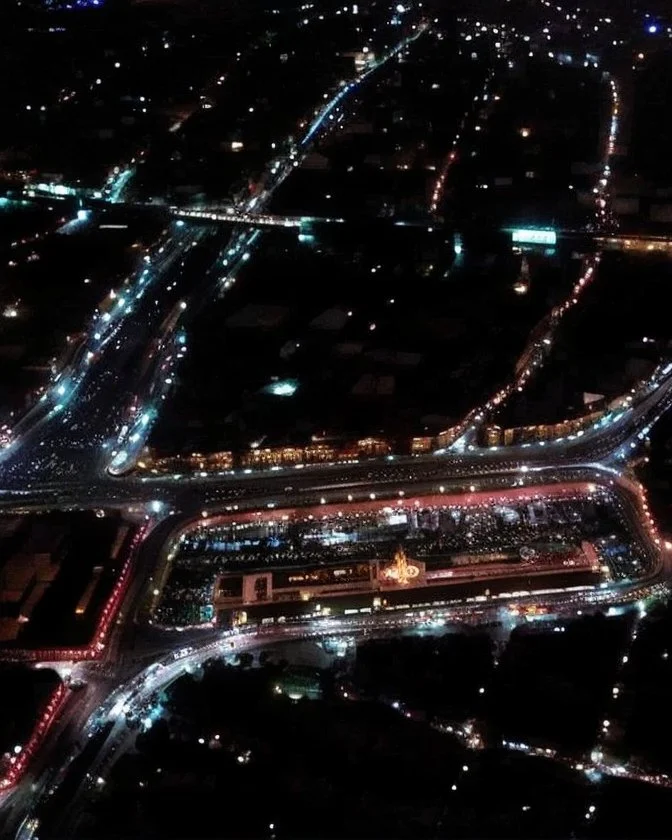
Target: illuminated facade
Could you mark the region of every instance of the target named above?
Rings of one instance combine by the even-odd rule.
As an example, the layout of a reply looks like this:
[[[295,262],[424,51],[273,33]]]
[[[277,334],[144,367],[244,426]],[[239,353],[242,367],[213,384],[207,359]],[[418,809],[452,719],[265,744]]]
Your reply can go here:
[[[357,448],[358,454],[366,457],[381,456],[390,454],[392,450],[390,443],[384,439],[380,438],[369,437],[357,441]]]
[[[275,466],[290,465],[303,462],[303,453],[301,448],[295,447],[276,447],[274,448],[256,448],[251,450],[243,456],[241,460],[244,467],[267,466]]]
[[[459,426],[452,427],[443,431],[438,434],[436,440],[438,448],[444,449],[452,445],[460,437],[463,432],[462,428]]]
[[[161,458],[157,456],[149,449],[138,462],[138,469],[155,473],[180,473],[186,471],[224,471],[232,469],[234,465],[234,457],[232,451],[221,451],[207,454],[203,454],[195,452],[188,455]]]
[[[603,416],[603,412],[594,412],[574,419],[567,420],[554,424],[543,424],[519,427],[503,428],[497,425],[488,425],[479,430],[479,444],[486,446],[506,446],[555,440],[569,437],[582,431],[594,424]]]
[[[392,604],[432,603],[439,599],[451,599],[464,589],[452,589],[458,584],[480,587],[481,593],[475,600],[486,600],[491,591],[505,591],[511,579],[525,580],[525,588],[566,585],[570,574],[574,585],[593,587],[604,580],[605,570],[599,564],[599,557],[593,545],[584,541],[579,549],[546,554],[533,551],[517,558],[517,566],[512,566],[512,554],[503,552],[455,555],[450,562],[427,571],[425,563],[411,558],[400,548],[390,561],[355,562],[333,567],[324,566],[233,575],[222,575],[216,580],[213,596],[213,608],[222,624],[235,626],[258,622],[265,623],[284,622],[288,616],[309,614],[322,617],[386,609]]]
[[[421,436],[412,438],[411,445],[411,452],[414,454],[418,454],[431,452],[435,447],[435,438],[431,436]]]
[[[425,573],[424,564],[416,562],[410,562],[402,548],[399,548],[395,554],[393,562],[384,566],[380,570],[379,580],[382,586],[386,584],[391,583],[396,586],[406,586],[425,581]]]
[[[424,562],[409,559],[401,546],[391,561],[354,562],[332,567],[323,566],[235,575],[225,574],[217,578],[214,589],[214,603],[215,609],[288,601],[306,601],[340,596],[349,593],[373,592],[381,590],[423,586],[428,583]]]
[[[380,457],[392,453],[392,446],[385,438],[369,437],[338,446],[325,441],[315,441],[305,446],[255,447],[238,457],[230,450],[206,454],[194,452],[188,455],[160,458],[150,451],[146,452],[138,465],[139,469],[156,473],[198,471],[216,471],[229,470],[237,466],[248,468],[264,468],[276,466],[290,466],[298,464],[324,463],[355,460],[361,457]]]

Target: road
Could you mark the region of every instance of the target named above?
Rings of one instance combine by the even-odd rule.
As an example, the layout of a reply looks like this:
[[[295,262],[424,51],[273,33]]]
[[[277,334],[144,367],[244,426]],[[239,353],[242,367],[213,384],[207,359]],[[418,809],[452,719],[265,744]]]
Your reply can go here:
[[[264,211],[275,191],[303,160],[317,137],[334,123],[345,100],[378,70],[429,30],[424,23],[346,86],[331,94],[315,115],[302,138],[285,155],[270,161],[261,194],[234,205],[233,220],[243,224],[225,238],[219,230],[173,220],[159,242],[144,255],[142,267],[96,311],[81,345],[76,348],[42,400],[13,429],[13,444],[0,454],[0,508],[15,511],[41,510],[57,507],[114,507],[158,503],[162,512],[144,540],[130,584],[99,661],[73,664],[71,675],[86,682],[86,688],[71,694],[66,711],[51,729],[42,750],[23,781],[1,801],[5,836],[29,830],[30,817],[41,812],[52,788],[70,781],[71,796],[57,823],[64,834],[76,819],[90,786],[103,784],[112,762],[129,746],[137,732],[127,725],[126,712],[144,715],[152,695],[210,656],[257,649],[286,640],[345,634],[355,636],[383,634],[411,628],[426,620],[425,611],[411,609],[250,629],[246,634],[211,630],[171,634],[153,630],[135,621],[150,578],[159,571],[166,545],[175,534],[202,518],[221,516],[252,517],[258,510],[289,510],[314,506],[317,513],[355,501],[374,506],[399,494],[434,493],[440,502],[448,491],[479,503],[492,504],[496,486],[506,485],[509,497],[537,493],[553,496],[564,488],[603,484],[619,490],[634,534],[654,561],[647,579],[588,593],[561,590],[522,597],[566,617],[583,610],[637,600],[657,591],[670,576],[669,556],[656,532],[642,488],[627,473],[627,462],[658,418],[672,402],[672,366],[661,368],[597,424],[567,438],[517,446],[477,448],[470,441],[483,407],[469,417],[459,441],[439,453],[260,471],[242,470],[204,476],[139,476],[130,472],[173,381],[174,367],[187,349],[185,337],[190,322],[215,294],[224,293],[252,252],[261,232],[247,221],[277,221]],[[505,600],[494,597],[489,603],[454,604],[434,611],[438,620],[483,622],[501,616]],[[529,354],[543,364],[544,345],[550,334],[540,331]],[[71,764],[90,739],[101,738],[76,772]],[[616,128],[612,117],[607,138],[606,176]],[[120,180],[109,198],[116,200],[124,187]],[[606,197],[606,183],[601,186],[598,199]]]
[[[390,613],[317,620],[309,624],[256,628],[249,634],[233,631],[216,633],[216,639],[197,646],[185,645],[178,650],[164,656],[136,673],[120,685],[98,706],[93,707],[100,694],[93,694],[87,708],[93,709],[83,730],[86,741],[102,732],[103,738],[88,762],[71,769],[73,777],[68,778],[68,769],[77,750],[70,753],[56,777],[63,782],[69,781],[67,803],[58,802],[58,819],[51,827],[64,837],[81,812],[83,804],[90,792],[103,785],[114,761],[130,747],[139,731],[128,723],[127,716],[143,721],[145,727],[150,726],[152,699],[156,693],[209,658],[237,653],[256,651],[268,646],[289,640],[302,640],[338,636],[374,638],[427,625],[427,611],[405,609],[397,614]],[[466,606],[432,610],[432,620],[438,622],[469,622],[475,620],[480,623],[501,619],[505,608],[501,602],[492,605]],[[549,607],[559,619],[570,617],[586,607],[568,592],[553,596],[533,597],[535,604]],[[50,772],[47,779],[37,781],[37,793],[46,791],[53,780]],[[37,807],[31,810],[30,816],[42,815],[40,800],[37,796]],[[48,793],[42,800],[49,807]]]
[[[60,373],[40,402],[13,430],[13,444],[0,455],[0,480],[3,488],[31,489],[34,484],[43,484],[56,477],[65,485],[77,475],[95,479],[112,463],[116,475],[133,462],[124,435],[111,459],[101,454],[102,446],[114,452],[112,444],[127,421],[131,406],[153,418],[166,391],[150,387],[153,378],[163,375],[162,364],[155,365],[155,377],[143,375],[146,357],[163,322],[180,300],[184,300],[183,316],[173,321],[173,330],[185,324],[214,296],[228,287],[261,234],[253,227],[234,232],[227,242],[219,242],[206,228],[192,228],[178,220],[172,223],[169,231],[157,248],[144,256],[145,266],[119,293],[111,292],[116,304],[110,309],[97,311],[81,347],[74,354],[73,361]],[[331,126],[331,121],[349,96],[391,60],[429,30],[424,23],[401,40],[364,72],[331,94],[319,108],[299,143],[269,163],[261,194],[246,199],[238,208],[240,212],[261,212],[276,191],[310,151],[312,142]],[[184,268],[190,251],[210,238],[209,264]],[[138,452],[151,428],[149,421],[138,433],[135,448]],[[194,289],[188,285],[189,275],[203,276]]]
[[[72,704],[52,733],[38,761],[22,784],[13,792],[6,805],[11,805],[10,824],[25,817],[28,803],[43,796],[54,786],[54,779],[65,779],[71,762],[89,738],[109,721],[112,725],[87,765],[77,768],[80,777],[69,807],[63,814],[63,831],[70,817],[77,817],[78,804],[98,778],[104,778],[113,760],[122,754],[137,733],[126,725],[126,710],[142,716],[153,693],[183,674],[185,667],[192,667],[213,655],[254,649],[283,640],[309,638],[343,633],[351,635],[388,633],[426,622],[426,610],[403,609],[396,611],[267,627],[257,627],[243,633],[207,630],[181,634],[155,633],[134,623],[149,571],[156,572],[158,549],[188,523],[185,516],[166,518],[148,532],[141,559],[145,575],[136,575],[120,611],[125,618],[113,628],[102,663],[79,663],[73,667],[73,675],[86,681],[86,690],[72,696]],[[458,498],[475,503],[491,503],[512,497],[553,496],[575,490],[590,492],[596,482],[621,492],[632,529],[658,560],[647,579],[631,584],[586,593],[560,589],[532,591],[520,601],[544,606],[559,616],[570,616],[582,610],[639,600],[650,595],[669,574],[669,553],[662,551],[640,485],[628,478],[594,470],[577,471],[573,482],[532,487],[506,487],[512,476],[500,475],[497,481],[507,489],[465,494]],[[487,602],[457,604],[433,609],[436,619],[451,622],[474,621],[478,623],[499,618],[511,599],[494,596]],[[417,489],[407,484],[407,499]],[[437,504],[447,499],[445,493],[436,496]],[[85,732],[84,742],[77,735]],[[143,665],[149,657],[151,665]]]

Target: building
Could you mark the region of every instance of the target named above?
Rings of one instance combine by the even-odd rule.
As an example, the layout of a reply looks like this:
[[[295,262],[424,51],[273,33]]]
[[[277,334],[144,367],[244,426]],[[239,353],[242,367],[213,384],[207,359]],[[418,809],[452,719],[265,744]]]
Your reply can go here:
[[[584,431],[599,420],[603,415],[603,411],[596,411],[573,419],[569,419],[553,424],[542,424],[501,429],[499,425],[487,425],[480,428],[478,432],[478,445],[483,446],[518,445],[526,443],[534,443],[544,441],[550,441],[568,437]]]
[[[382,438],[369,437],[357,441],[357,450],[360,455],[364,457],[377,457],[391,454],[392,448],[389,442]]]
[[[249,607],[257,605],[289,601],[307,601],[341,596],[348,593],[368,592],[426,585],[427,580],[425,564],[420,561],[410,560],[401,547],[396,553],[392,561],[352,562],[330,567],[320,566],[286,570],[282,569],[249,574],[225,574],[218,577],[214,589],[214,607],[218,610],[239,606]]]
[[[421,436],[412,438],[411,443],[411,454],[419,454],[431,452],[436,447],[434,437],[430,436]]]
[[[260,467],[292,465],[303,462],[303,450],[299,447],[284,446],[286,447],[262,448],[255,448],[243,455],[241,460],[244,467]]]
[[[152,450],[147,450],[137,464],[138,469],[155,473],[180,473],[188,471],[224,471],[232,469],[234,462],[233,452],[229,451],[221,451],[205,454],[194,452],[188,455],[167,457],[158,457]]]
[[[308,616],[315,618],[373,612],[382,609],[409,608],[412,604],[430,606],[470,594],[486,601],[491,592],[505,592],[509,586],[530,586],[530,578],[534,578],[537,586],[567,584],[569,574],[573,584],[594,586],[604,579],[605,570],[599,566],[599,556],[592,544],[584,541],[579,548],[547,553],[531,549],[524,553],[500,552],[455,555],[446,562],[428,569],[424,562],[409,558],[400,547],[391,561],[355,561],[332,567],[307,567],[247,574],[223,574],[214,582],[213,607],[222,626],[241,626],[252,623],[271,624]]]
[[[30,620],[34,610],[59,572],[60,561],[51,552],[40,552],[38,553],[17,553],[6,562],[0,572],[0,641],[14,641],[18,636],[22,625]]]

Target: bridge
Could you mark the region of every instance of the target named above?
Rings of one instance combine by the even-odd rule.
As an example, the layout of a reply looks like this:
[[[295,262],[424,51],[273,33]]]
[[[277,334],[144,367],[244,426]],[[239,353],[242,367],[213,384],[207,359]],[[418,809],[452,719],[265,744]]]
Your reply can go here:
[[[220,203],[209,205],[179,206],[144,202],[114,201],[61,185],[58,191],[37,189],[33,183],[24,187],[20,197],[4,197],[7,203],[26,201],[54,203],[54,199],[65,204],[76,199],[77,207],[94,210],[113,206],[146,211],[165,212],[175,220],[209,224],[242,224],[263,228],[282,228],[299,230],[312,225],[340,225],[351,223],[387,224],[398,227],[428,228],[443,223],[440,218],[429,215],[425,218],[403,219],[392,217],[348,218],[333,216],[295,215],[258,211],[254,208],[265,199],[264,194],[240,203]],[[579,239],[592,243],[599,250],[615,250],[637,253],[664,253],[672,255],[672,234],[621,231],[612,234],[575,228],[550,228],[546,227],[516,228],[507,226],[501,230],[512,235],[513,243],[528,246],[553,246],[557,241]]]
[[[616,250],[634,252],[662,252],[672,255],[672,235],[658,235],[643,233],[620,233],[611,235],[583,230],[579,228],[563,228],[546,231],[542,228],[523,231],[507,228],[503,231],[512,233],[514,244],[539,245],[551,245],[560,240],[582,239],[593,243],[598,250]],[[262,227],[275,227],[300,229],[314,224],[327,225],[337,225],[361,222],[361,219],[352,218],[316,216],[298,216],[260,212],[231,205],[226,206],[170,207],[170,215],[179,220],[201,221],[208,223],[239,223]],[[441,221],[428,216],[424,219],[402,219],[391,217],[382,218],[374,217],[367,220],[372,224],[385,223],[399,227],[430,228]],[[547,243],[541,235],[535,242],[533,237],[527,241],[515,235],[521,232],[531,234],[553,233]]]
[[[668,235],[657,235],[621,233],[615,236],[606,236],[596,237],[596,242],[601,249],[606,250],[616,250],[636,252],[661,252],[672,255],[672,236]]]
[[[229,205],[225,207],[212,207],[188,208],[170,207],[170,215],[179,220],[203,221],[209,223],[215,222],[238,223],[264,227],[301,228],[314,223],[327,224],[343,224],[346,220],[342,218],[285,215],[262,212],[257,213],[252,210],[240,208],[233,205]]]

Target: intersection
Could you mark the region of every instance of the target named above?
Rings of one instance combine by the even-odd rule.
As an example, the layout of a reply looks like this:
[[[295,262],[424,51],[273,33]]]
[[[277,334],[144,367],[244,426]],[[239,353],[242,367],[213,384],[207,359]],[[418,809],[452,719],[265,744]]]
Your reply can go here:
[[[611,236],[602,228],[593,237],[597,252],[585,258],[580,278],[568,295],[533,332],[509,382],[437,439],[433,452],[360,458],[345,462],[160,475],[142,474],[135,468],[177,374],[195,317],[216,296],[225,295],[254,253],[264,227],[298,227],[314,219],[265,212],[274,193],[305,159],[317,139],[341,121],[348,98],[390,61],[419,46],[433,27],[425,20],[363,72],[325,99],[299,141],[269,163],[259,194],[222,208],[175,208],[159,242],[145,251],[139,268],[97,308],[80,343],[39,398],[8,432],[0,457],[0,506],[5,513],[93,509],[126,512],[137,529],[94,638],[86,648],[1,651],[0,659],[55,669],[63,679],[47,720],[12,774],[0,783],[0,816],[6,835],[31,840],[42,808],[66,781],[72,798],[59,817],[60,829],[70,828],[88,791],[104,785],[109,768],[138,735],[128,719],[150,720],[153,697],[190,669],[213,657],[255,651],[286,640],[385,636],[432,622],[474,626],[510,620],[516,609],[539,609],[555,620],[615,608],[631,609],[667,594],[672,571],[670,549],[652,517],[645,489],[630,468],[656,423],[672,404],[672,364],[664,362],[587,426],[556,439],[497,446],[477,446],[476,433],[492,412],[542,368],[561,319],[574,307],[598,270],[603,249],[636,247],[637,237]],[[170,574],[172,556],[180,539],[196,531],[285,520],[374,515],[401,507],[485,509],[572,496],[592,496],[596,490],[615,499],[633,542],[646,560],[644,572],[625,579],[573,585],[528,577],[524,585],[501,565],[488,572],[468,571],[469,588],[406,591],[402,603],[290,614],[230,627],[213,620],[198,626],[163,625],[152,617]],[[603,225],[620,100],[612,82],[613,99],[596,197],[596,220]],[[630,768],[615,771],[601,756],[590,762],[566,762],[669,787],[669,778]],[[124,169],[119,181],[108,185],[105,199],[117,205],[134,172]],[[650,250],[668,244],[644,237],[639,244]],[[229,236],[207,221],[235,224]],[[342,225],[341,217],[317,220]]]

